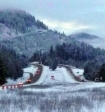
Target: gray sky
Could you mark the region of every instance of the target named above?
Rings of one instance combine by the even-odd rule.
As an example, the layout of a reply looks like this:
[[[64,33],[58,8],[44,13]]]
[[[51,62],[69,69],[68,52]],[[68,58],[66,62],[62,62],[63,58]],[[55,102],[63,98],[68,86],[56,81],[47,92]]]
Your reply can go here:
[[[36,19],[38,19],[42,21],[50,27],[48,28],[59,30],[57,31],[63,32],[63,30],[66,34],[70,34],[78,32],[86,32],[88,33],[97,35],[101,37],[105,38],[105,0],[51,0],[53,1],[49,0],[0,0],[0,9],[10,8],[21,9],[26,11],[30,13],[36,17]]]

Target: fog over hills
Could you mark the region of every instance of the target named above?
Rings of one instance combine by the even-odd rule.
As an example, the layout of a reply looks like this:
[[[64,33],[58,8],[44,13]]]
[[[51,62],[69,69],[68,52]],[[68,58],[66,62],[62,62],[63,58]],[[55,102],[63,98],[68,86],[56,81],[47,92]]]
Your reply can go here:
[[[96,39],[100,37],[93,35],[81,32],[82,33],[76,33],[69,36],[72,38],[74,38],[78,40],[89,39]]]
[[[80,42],[84,42],[90,45],[91,45],[96,48],[98,47],[102,49],[105,49],[105,39],[99,37],[91,34],[84,33],[82,32],[83,33],[78,33],[70,35],[69,38],[75,39],[76,40]]]

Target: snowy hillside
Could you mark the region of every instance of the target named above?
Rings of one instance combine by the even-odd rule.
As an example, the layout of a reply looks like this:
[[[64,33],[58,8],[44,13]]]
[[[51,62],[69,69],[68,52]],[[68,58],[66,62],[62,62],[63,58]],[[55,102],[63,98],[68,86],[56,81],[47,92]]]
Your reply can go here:
[[[6,40],[1,42],[2,44],[8,48],[14,49],[17,53],[21,54],[25,54],[26,56],[31,57],[36,50],[46,51],[50,49],[51,45],[56,46],[54,45],[61,44],[64,42],[64,41],[65,37],[60,35],[61,34],[57,34],[52,31],[48,30],[38,30],[30,32],[20,35],[21,36],[15,36],[17,37],[11,40]],[[64,39],[59,38],[61,37],[64,38]]]
[[[59,43],[60,44],[64,42],[66,36],[64,34],[60,33],[56,32],[58,31],[53,31],[49,29],[48,28],[44,23],[38,20],[36,20],[36,18],[30,14],[25,12],[26,11],[16,10],[2,10],[4,11],[0,11],[0,43],[1,43],[8,49],[13,49],[19,54],[23,54],[29,57],[31,57],[36,50],[38,50],[47,51],[51,46],[52,45],[54,46]]]

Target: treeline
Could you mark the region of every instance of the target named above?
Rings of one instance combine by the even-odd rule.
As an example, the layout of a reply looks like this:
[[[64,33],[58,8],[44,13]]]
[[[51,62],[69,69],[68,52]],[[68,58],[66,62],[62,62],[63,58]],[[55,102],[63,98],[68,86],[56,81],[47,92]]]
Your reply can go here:
[[[0,11],[0,23],[1,23],[7,26],[7,27],[15,29],[15,30],[18,35],[18,32],[25,33],[27,31],[33,30],[32,29],[32,27],[35,26],[39,28],[45,29],[49,29],[48,28],[43,22],[39,22],[41,21],[35,19],[35,17],[29,14],[24,11],[13,10],[15,11],[9,10],[10,11],[5,10],[7,11]]]
[[[105,51],[100,49],[101,48],[94,48],[91,46],[84,43],[78,44],[75,42],[73,42],[69,44],[64,43],[61,45],[56,45],[56,46],[54,49],[52,45],[50,49],[48,52],[43,53],[42,54],[40,50],[40,52],[35,52],[33,56],[31,57],[30,61],[37,61],[44,58],[45,62],[45,64],[49,65],[48,64],[50,63],[49,60],[57,59],[60,64],[67,64],[82,68],[84,68],[84,66],[85,66],[87,62],[91,61],[95,61],[99,64],[97,65],[101,64],[100,65],[105,62]]]
[[[22,70],[26,65],[27,67],[27,62],[28,64],[26,57],[24,56],[19,56],[14,52],[16,51],[10,50],[6,48],[0,44],[0,83],[3,81],[7,80],[5,79],[9,77],[10,78],[17,79],[17,78],[22,76],[23,74],[23,70]]]
[[[105,62],[102,63],[104,64],[100,64],[95,61],[89,61],[84,68],[84,75],[87,80],[98,81],[100,81],[105,82]]]
[[[53,64],[52,63],[56,62],[58,64],[66,64],[74,66],[81,68],[83,68],[88,69],[85,67],[90,67],[90,69],[84,72],[84,76],[88,79],[90,80],[94,80],[97,75],[98,70],[103,63],[105,63],[105,51],[98,48],[94,48],[91,46],[84,43],[78,44],[75,42],[68,44],[64,43],[61,45],[57,45],[54,49],[52,45],[50,49],[48,52],[43,53],[39,52],[35,52],[33,56],[31,57],[30,61],[36,61],[43,62],[41,63],[49,66]],[[94,64],[91,63],[94,62]]]

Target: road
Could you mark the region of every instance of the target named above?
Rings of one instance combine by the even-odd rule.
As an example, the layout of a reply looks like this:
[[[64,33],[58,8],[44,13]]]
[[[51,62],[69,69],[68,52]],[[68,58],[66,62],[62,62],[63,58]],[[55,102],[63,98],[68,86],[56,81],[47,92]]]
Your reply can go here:
[[[73,74],[75,73],[72,72],[72,68],[71,70],[70,66],[64,65],[58,65],[64,67],[65,67],[69,74],[69,76],[70,74],[72,78],[78,82],[83,82],[83,81]]]
[[[33,65],[39,68],[37,70],[40,70],[39,74],[33,74],[29,72],[24,72],[24,73],[27,73],[30,74],[30,78],[29,79],[31,79],[31,82],[29,83],[28,82],[25,82],[23,83],[23,87],[24,85],[29,85],[29,84],[32,84],[35,83],[36,81],[38,81],[43,71],[43,68],[42,65],[39,64],[30,64]],[[11,84],[6,86],[13,86],[17,84]],[[18,84],[17,85],[18,85]]]
[[[36,70],[40,70],[39,74],[34,74],[34,77],[32,73],[26,72],[24,73],[29,73],[30,74],[30,78],[28,78],[32,80],[31,81],[30,83],[25,82],[24,85],[28,84],[32,84],[36,82],[36,80],[37,82],[40,77],[43,71],[43,69],[42,65],[38,64],[30,64],[35,66],[39,68]]]
[[[58,65],[65,68],[66,68],[67,72],[65,75],[65,72],[62,72],[62,69],[59,68],[58,70],[52,71],[48,69],[47,70],[47,71],[44,69],[44,71],[46,71],[47,72],[43,74],[43,75],[42,74],[43,70],[43,67],[41,64],[36,64],[32,63],[31,65],[33,65],[37,67],[39,69],[36,69],[40,71],[39,74],[34,74],[27,72],[24,73],[28,73],[30,74],[30,78],[28,78],[32,80],[31,81],[30,83],[27,82],[23,83],[23,87],[25,88],[29,87],[33,88],[31,87],[36,88],[41,88],[50,87],[50,86],[55,84],[55,85],[59,84],[68,83],[66,82],[73,83],[83,82],[75,76],[72,71],[70,67],[65,65]],[[36,82],[40,79],[40,76],[41,78],[42,82],[38,84],[34,85],[30,85],[30,84],[34,84]],[[51,77],[52,76],[54,75],[55,80],[52,80]],[[10,86],[12,85],[7,85]],[[42,78],[41,76],[41,74],[42,76]],[[68,77],[69,76],[71,77]]]
[[[83,82],[77,78],[73,73],[70,67],[65,65],[62,65],[62,67],[66,68],[67,72],[67,74],[63,73],[61,69],[60,71],[60,67],[58,70],[53,71],[46,69],[49,71],[45,72],[47,73],[42,75],[46,75],[41,77],[42,78],[40,82],[39,80],[39,83],[35,85],[30,85],[31,89],[32,87],[35,88],[33,87],[37,88],[35,87],[39,88],[43,87],[41,88],[47,87],[45,85],[49,86],[54,85],[56,85],[70,82],[73,83]],[[40,77],[43,71],[43,66],[42,65],[34,64],[30,64],[38,67],[38,70],[40,70],[40,74],[36,74],[34,77],[31,73],[30,75],[30,79],[33,81],[30,83],[25,83],[25,85],[28,84],[26,85],[31,84],[32,84],[36,82]],[[52,76],[54,75],[55,80],[52,80],[51,77]],[[68,77],[69,76],[71,77]]]

